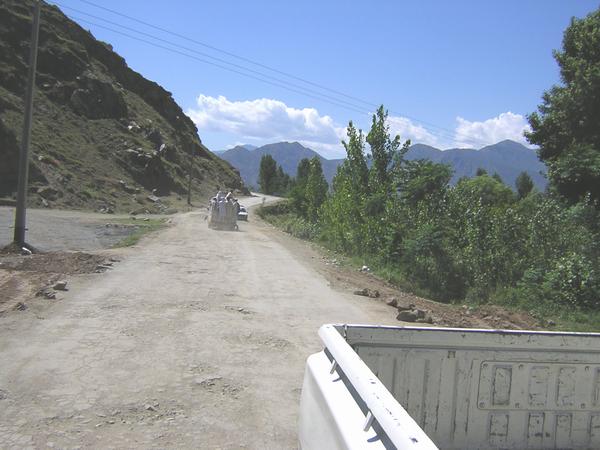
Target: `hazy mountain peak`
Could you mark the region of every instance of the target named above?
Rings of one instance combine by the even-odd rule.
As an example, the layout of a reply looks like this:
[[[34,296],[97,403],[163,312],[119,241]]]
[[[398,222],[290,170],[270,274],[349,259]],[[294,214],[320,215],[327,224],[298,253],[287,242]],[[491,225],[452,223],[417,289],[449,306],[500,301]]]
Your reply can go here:
[[[524,151],[530,151],[533,150],[520,143],[509,139],[506,139],[494,144],[486,146],[480,149],[480,151],[491,149],[495,151],[509,150]]]
[[[490,145],[478,150],[474,149],[458,148],[443,150],[424,144],[413,144],[405,157],[410,160],[423,159],[429,159],[435,162],[451,165],[454,171],[453,182],[464,176],[473,177],[479,167],[492,174],[497,172],[508,186],[514,187],[515,180],[520,172],[525,171],[531,176],[539,190],[546,186],[546,180],[541,173],[545,173],[545,167],[537,157],[536,151],[512,140],[505,140],[496,144]],[[250,152],[244,149],[235,148],[219,155],[239,170],[246,184],[253,186],[257,185],[260,160],[264,154],[270,154],[288,175],[295,176],[299,161],[304,158],[320,157],[326,179],[330,182],[343,159],[327,160],[314,151],[297,142],[280,142],[262,146]]]

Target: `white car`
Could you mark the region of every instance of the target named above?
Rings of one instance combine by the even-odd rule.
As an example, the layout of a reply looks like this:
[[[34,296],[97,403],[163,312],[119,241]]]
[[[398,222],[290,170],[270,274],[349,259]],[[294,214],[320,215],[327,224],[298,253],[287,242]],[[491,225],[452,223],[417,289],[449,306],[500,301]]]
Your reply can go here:
[[[240,206],[237,216],[237,220],[246,221],[248,221],[248,213],[246,207],[245,207],[241,205]]]

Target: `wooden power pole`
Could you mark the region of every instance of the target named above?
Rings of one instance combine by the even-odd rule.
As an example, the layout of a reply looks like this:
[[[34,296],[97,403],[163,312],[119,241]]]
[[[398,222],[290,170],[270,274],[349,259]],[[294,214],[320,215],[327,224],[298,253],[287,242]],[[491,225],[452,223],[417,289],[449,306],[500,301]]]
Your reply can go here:
[[[35,0],[29,59],[28,80],[25,102],[24,106],[25,111],[22,137],[18,170],[18,179],[17,198],[15,214],[14,241],[19,246],[25,246],[27,189],[28,181],[29,157],[29,149],[31,136],[33,101],[35,86],[35,82],[40,15],[41,5],[39,0]]]

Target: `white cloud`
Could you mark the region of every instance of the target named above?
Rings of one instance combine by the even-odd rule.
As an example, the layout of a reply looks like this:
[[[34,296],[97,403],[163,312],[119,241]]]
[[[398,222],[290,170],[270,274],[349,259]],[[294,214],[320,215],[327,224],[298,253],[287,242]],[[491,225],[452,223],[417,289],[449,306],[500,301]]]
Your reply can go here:
[[[278,100],[265,98],[241,101],[230,100],[223,96],[214,97],[201,95],[197,99],[197,106],[188,110],[187,113],[197,125],[201,136],[203,132],[217,132],[229,134],[237,142],[251,142],[258,145],[282,141],[296,141],[318,152],[327,158],[338,158],[346,156],[341,141],[346,139],[346,128],[337,124],[329,115],[321,115],[316,108],[293,108]],[[524,116],[510,112],[506,112],[485,121],[470,121],[458,116],[453,143],[446,135],[452,136],[450,132],[443,135],[429,130],[405,117],[397,116],[388,116],[391,135],[399,134],[402,140],[410,139],[414,143],[423,143],[441,148],[456,147],[480,148],[486,145],[509,139],[528,145],[523,135],[524,130],[530,129]]]
[[[338,153],[344,149],[339,143],[345,136],[345,128],[337,125],[330,116],[322,115],[314,108],[297,109],[289,106],[278,100],[264,98],[244,101],[232,101],[223,96],[215,97],[200,95],[197,99],[197,108],[190,109],[187,113],[197,125],[200,131],[223,132],[232,134],[238,138],[273,142],[286,140],[309,142],[324,145],[331,149],[338,148]]]
[[[438,140],[435,136],[422,126],[414,123],[408,118],[396,116],[389,116],[388,121],[390,128],[390,133],[392,136],[399,135],[402,141],[410,139],[412,144],[420,143],[435,146],[439,144]]]
[[[341,141],[346,139],[346,127],[338,124],[329,116],[320,114],[315,108],[307,108],[299,109],[291,107],[279,100],[263,98],[243,101],[232,101],[223,96],[214,97],[201,95],[197,99],[197,107],[189,109],[187,113],[197,125],[200,132],[219,132],[231,134],[237,142],[257,142],[268,143],[280,141],[296,141],[318,152],[327,158],[338,158],[346,156]],[[404,117],[389,116],[390,131],[393,135],[399,134],[403,140],[410,139],[414,143],[438,144],[437,138],[423,127]]]
[[[506,139],[510,139],[528,146],[530,146],[523,135],[523,132],[530,129],[526,119],[523,115],[513,113],[509,112],[502,113],[498,116],[484,121],[469,121],[461,117],[457,117],[457,126],[455,132],[455,146],[459,147],[478,148],[493,144]]]

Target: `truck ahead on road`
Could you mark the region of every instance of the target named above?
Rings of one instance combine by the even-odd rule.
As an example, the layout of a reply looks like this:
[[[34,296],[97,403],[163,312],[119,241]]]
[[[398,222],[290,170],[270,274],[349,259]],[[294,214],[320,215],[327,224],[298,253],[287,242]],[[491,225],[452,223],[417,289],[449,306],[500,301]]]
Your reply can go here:
[[[238,200],[232,197],[231,192],[226,196],[223,192],[219,191],[209,202],[208,215],[208,227],[213,229],[224,230],[238,230],[237,220],[238,216],[239,206]]]
[[[600,333],[580,333],[350,325],[323,325],[319,331],[325,350],[308,358],[300,402],[299,447],[304,450],[323,449],[411,449],[415,450],[528,449],[600,449]]]

